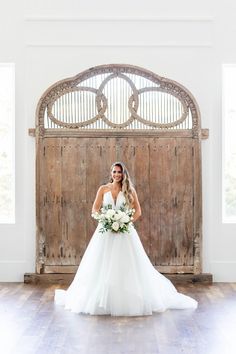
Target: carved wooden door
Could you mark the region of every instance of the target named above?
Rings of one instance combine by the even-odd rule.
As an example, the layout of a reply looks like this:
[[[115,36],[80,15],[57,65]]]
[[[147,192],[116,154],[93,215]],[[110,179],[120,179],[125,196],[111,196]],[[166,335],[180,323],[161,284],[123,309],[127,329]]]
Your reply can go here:
[[[121,161],[126,164],[137,190],[142,210],[142,216],[136,225],[142,242],[151,261],[160,271],[168,273],[201,273],[201,242],[202,236],[201,213],[201,139],[207,137],[207,131],[201,129],[199,109],[195,100],[189,91],[174,81],[161,77],[147,70],[129,65],[114,64],[92,68],[74,77],[60,81],[49,88],[40,99],[37,109],[36,118],[37,123],[35,132],[37,152],[36,170],[37,224],[37,252],[36,273],[58,273],[75,272],[96,226],[96,222],[91,219],[91,209],[98,186],[108,181],[110,165],[115,161]]]

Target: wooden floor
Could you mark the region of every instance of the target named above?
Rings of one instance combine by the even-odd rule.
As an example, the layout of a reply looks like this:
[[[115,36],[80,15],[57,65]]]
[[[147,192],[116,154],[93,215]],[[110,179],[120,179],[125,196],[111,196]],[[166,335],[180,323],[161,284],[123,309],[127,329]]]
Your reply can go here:
[[[33,285],[21,283],[0,283],[0,354],[6,354],[10,353],[17,354],[103,354],[152,354],[156,353],[169,354],[236,354],[236,283],[217,283],[211,285],[199,284],[178,285],[177,287],[180,292],[190,295],[199,301],[199,306],[197,310],[171,310],[145,317],[119,317],[78,315],[65,310],[59,306],[55,306],[53,301],[54,291],[58,286],[46,285]]]

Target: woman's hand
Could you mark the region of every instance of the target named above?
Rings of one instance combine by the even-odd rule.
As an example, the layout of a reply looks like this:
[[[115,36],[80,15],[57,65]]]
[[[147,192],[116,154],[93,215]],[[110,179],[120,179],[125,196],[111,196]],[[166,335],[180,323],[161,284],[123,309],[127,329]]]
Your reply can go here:
[[[135,208],[135,212],[133,216],[133,220],[131,221],[135,222],[141,215],[141,209],[137,194],[135,190],[136,189],[133,189],[133,193],[132,194],[134,199],[133,206],[134,210]]]

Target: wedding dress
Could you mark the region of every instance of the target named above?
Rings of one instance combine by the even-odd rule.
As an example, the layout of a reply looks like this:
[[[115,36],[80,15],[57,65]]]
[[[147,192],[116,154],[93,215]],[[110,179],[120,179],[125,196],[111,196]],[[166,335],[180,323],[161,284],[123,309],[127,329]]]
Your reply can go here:
[[[176,309],[197,308],[197,301],[177,291],[171,282],[154,268],[145,252],[135,228],[132,225],[129,233],[113,233],[109,231],[104,233],[99,233],[99,224],[91,239],[85,252],[73,281],[67,290],[61,290],[57,289],[55,292],[55,303],[62,305],[73,312],[95,315],[109,314],[113,316],[131,316],[150,315],[154,312],[162,312],[168,309]],[[116,204],[110,191],[104,194],[103,202],[103,206],[111,204],[114,209],[119,209],[121,205],[125,202],[125,198],[122,192],[118,193]]]

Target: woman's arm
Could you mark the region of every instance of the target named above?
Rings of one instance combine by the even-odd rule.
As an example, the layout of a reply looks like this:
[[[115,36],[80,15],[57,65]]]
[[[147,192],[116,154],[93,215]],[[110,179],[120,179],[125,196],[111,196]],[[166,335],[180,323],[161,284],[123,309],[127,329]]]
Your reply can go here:
[[[135,212],[133,216],[133,222],[135,222],[141,215],[141,209],[137,194],[135,190],[133,188],[133,192],[132,194],[134,199],[133,206],[134,210],[135,208]]]
[[[92,209],[92,213],[99,212],[100,209],[102,205],[104,190],[104,186],[100,186],[97,192],[93,205]]]

